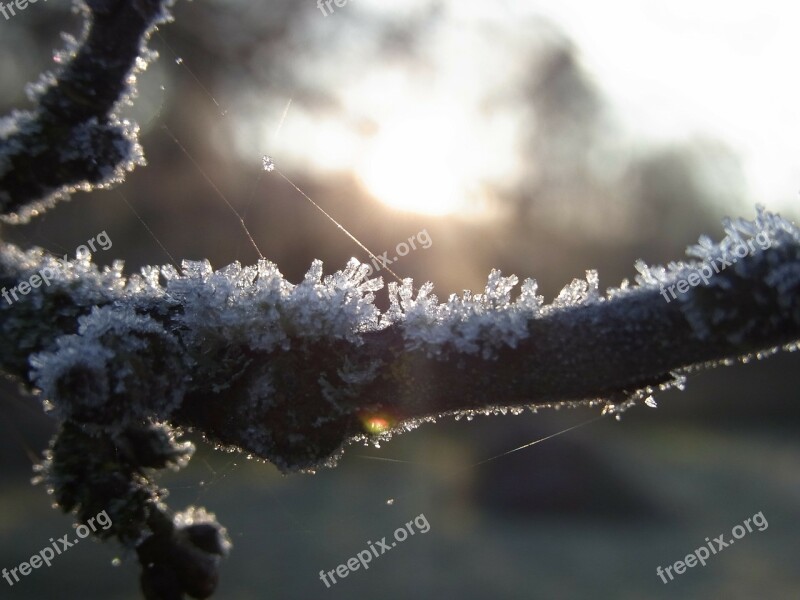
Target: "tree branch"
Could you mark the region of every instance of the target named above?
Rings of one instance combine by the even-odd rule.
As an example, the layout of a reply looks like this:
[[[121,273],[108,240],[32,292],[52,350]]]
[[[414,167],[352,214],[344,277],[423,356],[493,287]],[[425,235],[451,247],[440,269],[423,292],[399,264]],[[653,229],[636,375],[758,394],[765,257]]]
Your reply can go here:
[[[81,42],[74,41],[56,58],[65,64],[54,73],[44,73],[38,83],[28,87],[28,96],[36,104],[34,112],[18,111],[0,121],[0,212],[5,220],[12,223],[23,223],[78,190],[90,190],[122,181],[126,172],[145,162],[138,140],[138,126],[118,118],[115,111],[135,94],[135,76],[155,57],[144,45],[155,26],[172,18],[166,10],[173,0],[92,0],[76,4],[87,19]]]
[[[427,283],[414,295],[411,281],[390,285],[391,310],[382,315],[372,302],[381,280],[365,280],[366,268],[353,259],[346,269],[322,278],[322,263],[316,262],[299,285],[290,284],[268,260],[244,269],[236,263],[214,273],[208,263],[185,263],[181,275],[170,266],[144,269],[142,276],[123,277],[121,263],[101,273],[87,259],[63,265],[35,250],[25,253],[8,246],[0,259],[0,281],[8,284],[45,272],[51,284],[31,291],[24,301],[2,307],[3,334],[13,343],[0,356],[0,366],[42,392],[57,417],[103,430],[119,430],[146,417],[198,429],[211,438],[271,461],[284,470],[313,469],[337,457],[345,443],[376,433],[387,435],[429,417],[461,411],[481,411],[569,402],[601,401],[618,410],[658,389],[681,381],[688,369],[721,364],[731,359],[787,346],[800,340],[800,230],[781,218],[761,210],[754,221],[727,222],[727,236],[716,246],[707,240],[690,251],[704,260],[657,269],[640,264],[637,283],[600,295],[594,272],[568,285],[552,305],[544,305],[532,280],[525,281],[518,299],[510,298],[516,279],[493,270],[483,294],[455,297],[440,305]],[[671,299],[669,288],[707,272],[706,281]],[[755,248],[756,237],[769,243]]]
[[[136,549],[142,568],[142,589],[147,599],[206,598],[216,589],[219,561],[231,545],[212,515],[192,507],[173,516],[161,500],[165,493],[153,481],[157,470],[184,466],[192,454],[192,444],[178,442],[182,427],[192,427],[211,439],[273,462],[284,471],[309,470],[334,463],[346,445],[355,440],[382,440],[437,415],[578,403],[602,404],[605,410],[621,411],[661,388],[682,384],[685,375],[696,368],[728,364],[738,357],[796,348],[800,337],[800,229],[760,209],[754,221],[726,221],[726,236],[716,245],[706,238],[688,251],[694,262],[651,268],[639,263],[637,280],[601,295],[594,271],[568,285],[553,303],[545,306],[533,280],[526,280],[517,299],[510,296],[517,279],[492,271],[483,294],[455,296],[440,305],[428,283],[415,293],[411,280],[389,286],[391,309],[383,315],[372,302],[383,281],[366,279],[367,267],[353,260],[342,270],[323,278],[321,262],[314,262],[302,283],[292,285],[268,260],[243,269],[238,263],[214,272],[207,262],[184,262],[181,274],[171,266],[143,268],[141,275],[124,276],[121,262],[99,271],[89,257],[60,262],[36,248],[24,252],[12,245],[0,245],[0,330],[0,369],[43,398],[45,408],[62,423],[38,471],[62,508],[85,520],[106,509],[114,527],[97,534]],[[80,5],[90,21],[79,49],[62,54],[66,66],[33,88],[34,112],[16,113],[0,121],[0,211],[11,223],[24,221],[74,190],[110,184],[143,160],[134,125],[119,121],[113,112],[132,92],[132,78],[151,56],[142,45],[156,24],[168,20],[168,0],[95,0]],[[12,300],[7,291],[24,283],[30,291]]]

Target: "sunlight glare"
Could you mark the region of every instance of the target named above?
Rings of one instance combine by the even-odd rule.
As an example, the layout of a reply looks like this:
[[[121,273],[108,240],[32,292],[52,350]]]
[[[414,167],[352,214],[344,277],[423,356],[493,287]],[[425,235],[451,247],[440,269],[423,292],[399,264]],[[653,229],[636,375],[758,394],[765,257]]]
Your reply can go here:
[[[466,123],[458,123],[453,111],[430,111],[426,113],[397,117],[384,124],[367,147],[364,158],[356,169],[356,173],[369,192],[385,203],[397,209],[435,215],[449,214],[460,209],[469,193],[468,187],[471,165],[470,147],[463,135],[468,131]]]

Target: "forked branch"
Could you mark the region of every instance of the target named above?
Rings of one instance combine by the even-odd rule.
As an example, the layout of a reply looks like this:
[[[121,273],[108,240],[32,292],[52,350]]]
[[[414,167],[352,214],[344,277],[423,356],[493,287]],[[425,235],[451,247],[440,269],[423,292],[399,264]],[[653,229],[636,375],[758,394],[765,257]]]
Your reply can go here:
[[[181,272],[170,266],[144,268],[140,274],[124,276],[121,262],[100,271],[86,257],[62,263],[38,249],[23,251],[7,243],[0,247],[0,288],[27,290],[13,301],[0,300],[0,368],[40,398],[62,425],[39,471],[62,508],[84,521],[105,509],[114,525],[96,535],[115,538],[137,550],[142,567],[142,585],[146,598],[208,597],[216,587],[218,563],[230,544],[214,517],[194,507],[173,516],[160,500],[164,493],[152,482],[156,470],[186,465],[193,447],[177,440],[182,428],[192,427],[212,440],[268,460],[286,472],[333,464],[346,445],[355,440],[381,440],[434,416],[476,411],[489,412],[566,403],[602,403],[604,410],[619,411],[663,388],[678,384],[695,368],[728,364],[736,358],[795,348],[800,340],[800,229],[778,216],[760,210],[753,221],[727,221],[719,244],[704,238],[688,252],[693,260],[654,269],[639,263],[636,281],[601,294],[594,271],[567,286],[553,303],[545,306],[533,280],[526,280],[516,298],[511,295],[518,280],[493,271],[482,294],[455,296],[440,305],[428,283],[415,292],[410,280],[388,286],[392,308],[382,314],[372,302],[383,281],[367,279],[367,268],[353,259],[343,270],[323,277],[321,262],[313,263],[302,283],[292,284],[267,260],[246,268],[234,264],[215,272],[207,262],[185,262]],[[73,190],[116,182],[141,158],[133,125],[119,122],[113,112],[128,93],[132,75],[150,58],[143,44],[155,24],[169,19],[164,1],[97,1],[80,6],[92,21],[80,45],[34,94],[35,111],[7,116],[0,128],[0,210],[9,221],[24,221]]]

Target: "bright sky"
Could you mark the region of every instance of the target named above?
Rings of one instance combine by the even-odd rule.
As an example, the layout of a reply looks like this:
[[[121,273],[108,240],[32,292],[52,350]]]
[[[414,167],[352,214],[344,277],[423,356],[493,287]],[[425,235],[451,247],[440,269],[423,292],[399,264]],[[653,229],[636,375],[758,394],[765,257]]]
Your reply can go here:
[[[796,77],[800,46],[797,25],[800,21],[800,4],[779,0],[740,2],[677,0],[666,2],[619,0],[592,3],[575,0],[535,2],[545,14],[552,16],[576,41],[591,72],[633,131],[659,139],[681,139],[696,133],[711,135],[728,143],[741,156],[753,197],[769,205],[800,206],[800,78]]]
[[[740,156],[752,199],[776,210],[800,206],[800,128],[796,126],[800,109],[800,79],[795,68],[800,52],[800,5],[780,0],[762,0],[757,3],[685,0],[657,1],[613,0],[597,3],[580,0],[444,0],[444,16],[419,52],[429,68],[427,77],[399,63],[371,68],[359,51],[370,33],[355,28],[346,11],[363,11],[389,19],[411,14],[430,4],[430,0],[361,0],[344,5],[327,17],[312,13],[305,23],[327,37],[333,27],[344,28],[347,42],[299,66],[310,77],[321,78],[334,90],[347,116],[310,114],[294,107],[286,118],[275,156],[330,171],[352,170],[376,197],[401,209],[437,214],[481,208],[486,200],[486,182],[512,183],[522,173],[516,149],[522,116],[519,111],[485,112],[486,99],[525,77],[525,60],[532,50],[531,17],[544,17],[558,24],[579,49],[583,62],[630,138],[643,142],[678,142],[698,136],[721,140]],[[273,142],[275,119],[284,109],[275,104],[262,128],[253,133],[252,120],[243,135]],[[367,135],[352,123],[369,123],[372,133]]]

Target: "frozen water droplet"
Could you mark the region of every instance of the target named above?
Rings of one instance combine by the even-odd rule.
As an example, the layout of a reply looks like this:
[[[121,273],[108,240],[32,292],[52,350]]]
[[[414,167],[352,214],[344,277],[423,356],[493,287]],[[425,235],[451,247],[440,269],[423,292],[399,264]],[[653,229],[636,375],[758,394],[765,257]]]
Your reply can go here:
[[[275,169],[275,165],[273,159],[267,155],[262,156],[262,166],[264,171],[270,172]]]
[[[175,59],[176,64],[181,65],[183,63],[183,59],[179,57]]]
[[[615,417],[616,422],[617,421],[621,421],[622,420],[622,416],[621,414],[617,414]]]
[[[394,504],[394,499],[392,498],[390,498],[386,500],[386,504],[390,506]]]
[[[119,567],[120,566],[122,562],[120,558],[119,557],[116,557],[111,561],[111,565],[115,567]]]
[[[163,85],[161,85],[160,88],[163,91],[165,91],[165,86]]]
[[[645,403],[648,407],[653,408],[657,408],[657,403],[655,399],[651,396],[645,400]]]

